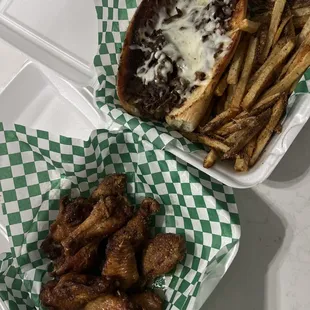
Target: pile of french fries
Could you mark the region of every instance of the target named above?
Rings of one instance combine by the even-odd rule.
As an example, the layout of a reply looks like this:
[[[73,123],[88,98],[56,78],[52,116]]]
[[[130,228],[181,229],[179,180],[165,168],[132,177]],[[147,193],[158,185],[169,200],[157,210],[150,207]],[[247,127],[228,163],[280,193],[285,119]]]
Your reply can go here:
[[[234,167],[236,171],[243,172],[248,171],[258,160],[274,133],[280,133],[282,120],[285,113],[288,98],[293,91],[299,80],[310,64],[310,5],[304,1],[297,0],[293,1],[280,0],[268,1],[269,5],[265,5],[266,11],[253,14],[253,0],[249,5],[249,15],[234,31],[241,30],[242,34],[240,41],[231,62],[222,77],[213,95],[213,101],[196,133],[183,133],[186,137],[194,142],[198,142],[210,146],[210,151],[204,161],[204,167],[209,168],[213,166],[217,159],[231,159],[235,162]]]

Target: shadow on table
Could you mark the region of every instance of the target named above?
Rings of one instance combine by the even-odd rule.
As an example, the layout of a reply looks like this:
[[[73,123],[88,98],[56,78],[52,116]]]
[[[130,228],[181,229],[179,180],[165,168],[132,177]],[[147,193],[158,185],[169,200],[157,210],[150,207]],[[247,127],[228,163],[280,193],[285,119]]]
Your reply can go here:
[[[287,183],[294,180],[295,183],[297,179],[302,179],[310,167],[310,163],[309,159],[310,155],[310,145],[309,141],[310,137],[310,122],[307,122],[304,127],[295,140],[272,174],[271,175],[268,180],[272,182],[274,187],[287,187]]]
[[[269,272],[268,286],[266,278],[269,267],[272,261],[274,271],[274,265],[280,263],[279,252],[286,249],[281,249],[284,237],[290,238],[289,233],[286,237],[285,223],[279,216],[272,211],[265,201],[263,201],[253,190],[236,190],[235,193],[241,220],[242,233],[240,247],[239,251],[231,267],[210,297],[201,310],[265,310],[265,304],[268,294],[268,309],[279,309],[276,304],[277,296],[277,279],[276,275]]]

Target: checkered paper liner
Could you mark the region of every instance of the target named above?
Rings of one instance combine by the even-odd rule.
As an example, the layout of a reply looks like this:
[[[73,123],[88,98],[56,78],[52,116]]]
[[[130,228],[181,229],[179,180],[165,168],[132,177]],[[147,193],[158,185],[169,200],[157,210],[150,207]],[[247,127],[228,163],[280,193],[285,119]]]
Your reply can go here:
[[[94,63],[98,73],[100,86],[97,92],[97,105],[106,114],[112,117],[113,120],[125,126],[153,144],[157,148],[164,149],[168,144],[172,144],[183,151],[188,152],[192,152],[203,149],[205,147],[193,143],[184,138],[181,134],[162,123],[156,123],[140,119],[125,112],[119,103],[116,91],[116,76],[118,68],[118,61],[129,22],[133,16],[135,11],[141,0],[95,0],[99,29],[98,38],[99,48]],[[310,93],[310,69],[308,69],[299,82],[295,90],[295,95],[307,93]],[[287,112],[289,113],[289,107]]]
[[[0,295],[9,309],[33,309],[39,307],[39,295],[41,284],[47,281],[47,269],[50,263],[39,249],[41,243],[47,235],[50,224],[56,218],[60,198],[67,194],[88,196],[106,174],[117,172],[128,174],[128,193],[131,201],[135,206],[146,196],[152,196],[160,202],[162,208],[151,224],[153,233],[164,232],[179,233],[186,238],[187,255],[185,259],[171,275],[161,278],[156,284],[165,283],[166,309],[195,309],[194,304],[203,278],[224,276],[216,273],[216,266],[226,264],[232,249],[238,246],[240,234],[239,218],[232,190],[200,172],[166,152],[153,148],[152,144],[126,129],[118,133],[110,133],[106,130],[93,131],[88,141],[54,136],[44,131],[28,129],[17,124],[11,129],[0,127],[0,181],[3,204],[3,212],[7,222],[7,231],[12,252],[2,254],[0,268]]]

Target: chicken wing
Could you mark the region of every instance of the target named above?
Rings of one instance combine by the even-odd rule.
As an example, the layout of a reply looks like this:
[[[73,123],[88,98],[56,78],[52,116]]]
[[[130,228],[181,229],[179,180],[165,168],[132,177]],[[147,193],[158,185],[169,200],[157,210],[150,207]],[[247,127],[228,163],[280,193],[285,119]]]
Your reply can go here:
[[[107,278],[71,273],[69,273],[61,277],[59,281],[53,280],[44,285],[40,293],[40,298],[42,305],[50,309],[57,310],[77,310],[82,309],[89,302],[104,294],[110,294],[115,288],[113,282],[106,279]]]
[[[85,246],[78,251],[75,255],[71,256],[62,255],[54,261],[54,269],[51,275],[56,276],[60,276],[66,273],[71,272],[80,273],[84,271],[88,270],[95,266],[98,261],[98,256],[97,258],[99,242],[94,242]]]
[[[169,272],[184,258],[185,252],[185,241],[183,237],[175,234],[168,233],[166,234],[160,234],[156,235],[154,239],[151,240],[145,249],[143,254],[142,261],[142,267],[143,275],[148,279],[152,279]]]
[[[162,310],[163,308],[163,302],[161,298],[158,295],[151,291],[143,291],[145,292],[134,294],[129,297],[130,299],[133,303],[134,304],[139,306],[141,310]]]
[[[126,290],[139,280],[139,276],[135,254],[135,253],[148,237],[148,221],[150,216],[159,210],[159,206],[158,202],[150,198],[143,199],[143,201],[139,209],[132,219],[121,229],[114,234],[109,240],[106,252],[106,261],[102,273],[103,275],[117,278],[122,289]]]
[[[117,296],[113,295],[108,295],[102,296],[91,302],[86,305],[85,310],[141,310],[138,308],[132,303],[131,302],[126,295],[120,294],[122,295]]]
[[[96,189],[95,189],[91,195],[90,199],[96,201],[103,197],[109,196],[113,196],[122,195],[125,191],[126,187],[127,179],[125,174],[112,174],[107,176],[106,176]]]
[[[112,239],[114,240],[118,239],[119,240],[129,240],[135,250],[138,250],[148,238],[149,230],[148,223],[150,216],[158,212],[160,208],[159,203],[155,200],[151,198],[145,198],[142,202],[138,210],[131,220],[129,220],[127,224],[123,228],[119,230],[113,235]]]
[[[120,196],[108,196],[108,197],[100,199],[94,207],[89,217],[74,230],[62,243],[66,256],[74,255],[77,251],[90,242],[96,240],[100,240],[112,234],[123,226],[129,219],[132,215],[132,209],[126,197]]]
[[[71,200],[67,196],[60,200],[59,212],[55,221],[51,226],[48,237],[42,242],[41,248],[47,255],[50,259],[55,259],[62,255],[62,250],[61,241],[67,238],[72,231],[88,217],[92,210],[93,206],[88,200],[81,197]]]
[[[102,274],[108,277],[112,277],[118,281],[120,287],[125,290],[132,286],[132,285],[138,281],[139,277],[135,255],[134,249],[130,242],[127,240],[120,242],[119,243],[117,239],[113,242],[109,242],[107,249],[107,259],[104,266]]]

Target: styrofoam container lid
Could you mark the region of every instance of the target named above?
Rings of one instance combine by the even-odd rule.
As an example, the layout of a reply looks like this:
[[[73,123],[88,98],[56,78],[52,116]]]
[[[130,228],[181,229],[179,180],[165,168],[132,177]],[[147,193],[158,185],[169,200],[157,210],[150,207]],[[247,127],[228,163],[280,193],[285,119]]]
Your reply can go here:
[[[93,63],[93,58],[97,50],[97,23],[96,12],[92,1],[60,0],[44,0],[44,6],[42,0],[4,0],[0,2],[0,35],[3,39],[16,47],[34,59],[59,73],[64,77],[80,86],[95,86],[97,79]]]

